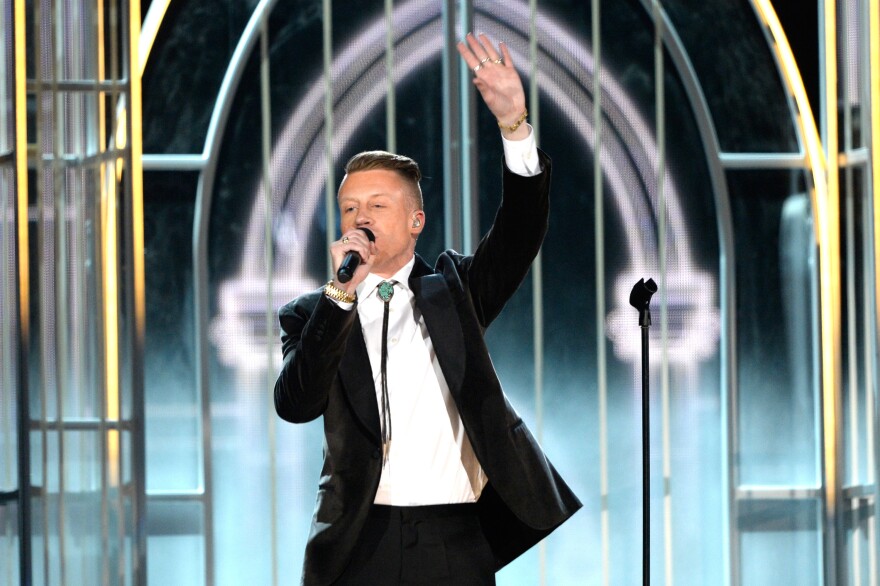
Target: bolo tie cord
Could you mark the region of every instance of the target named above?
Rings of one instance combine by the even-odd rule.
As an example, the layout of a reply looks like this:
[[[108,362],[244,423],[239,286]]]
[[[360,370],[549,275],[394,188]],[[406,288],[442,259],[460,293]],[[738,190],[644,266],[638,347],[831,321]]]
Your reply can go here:
[[[387,337],[389,317],[389,309],[390,301],[394,293],[393,284],[384,280],[379,286],[378,291],[379,296],[384,302],[381,355],[381,401],[382,405],[381,424],[383,451],[383,464],[388,461],[392,433],[389,395],[387,377]]]

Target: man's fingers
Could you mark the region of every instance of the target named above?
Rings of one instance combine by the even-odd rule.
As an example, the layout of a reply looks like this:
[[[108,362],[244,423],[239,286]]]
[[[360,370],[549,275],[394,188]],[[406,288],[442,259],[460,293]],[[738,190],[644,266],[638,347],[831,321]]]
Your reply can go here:
[[[348,244],[349,246],[354,245],[353,249],[359,252],[365,251],[368,255],[374,243],[370,241],[361,233],[359,233],[352,237]]]
[[[499,58],[499,54],[495,49],[491,41],[486,34],[482,33],[478,36],[481,42],[481,45],[486,54],[491,61],[496,62]]]
[[[476,74],[486,67],[494,67],[498,65],[509,67],[513,67],[509,49],[503,42],[499,43],[497,51],[488,35],[481,33],[477,36],[470,32],[464,40],[457,44],[458,51],[465,61],[468,67]]]
[[[473,54],[479,63],[489,59],[487,51],[476,37],[470,32],[466,37],[467,42]]]
[[[372,252],[371,243],[363,232],[359,230],[354,230],[343,235],[337,243],[338,248],[343,256],[351,252],[356,252],[365,260]]]
[[[501,64],[505,61],[494,46],[490,38],[484,33],[480,33],[477,37],[472,34],[467,35],[467,40],[473,54],[476,58],[478,63],[485,64],[489,62],[496,64]]]
[[[503,64],[507,67],[513,68],[514,66],[513,61],[508,48],[505,43],[501,42],[499,46],[503,56]]]
[[[457,45],[457,49],[460,54],[470,68],[475,67],[480,61],[474,56],[472,52],[465,43],[460,41]]]

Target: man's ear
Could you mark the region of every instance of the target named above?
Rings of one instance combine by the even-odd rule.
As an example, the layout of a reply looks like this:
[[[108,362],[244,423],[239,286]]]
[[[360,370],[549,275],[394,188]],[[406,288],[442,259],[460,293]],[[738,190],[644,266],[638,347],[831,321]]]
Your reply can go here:
[[[425,215],[423,210],[418,210],[412,213],[412,221],[410,230],[412,235],[416,235],[420,234],[424,227],[425,221]]]

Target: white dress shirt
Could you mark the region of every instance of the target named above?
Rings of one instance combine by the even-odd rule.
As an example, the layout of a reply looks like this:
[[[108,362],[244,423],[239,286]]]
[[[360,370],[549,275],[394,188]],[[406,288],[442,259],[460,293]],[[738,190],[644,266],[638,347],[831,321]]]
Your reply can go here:
[[[423,318],[416,306],[413,292],[409,289],[408,280],[415,262],[414,257],[389,280],[370,273],[357,287],[357,309],[371,365],[380,413],[382,407],[381,352],[384,303],[378,295],[378,284],[385,280],[395,282],[394,294],[389,303],[389,314],[386,369],[391,418],[391,439],[388,456],[384,463],[375,500],[376,504],[404,506],[475,502],[479,497],[487,479],[475,455],[441,369]],[[530,132],[526,139],[514,142],[503,138],[505,161],[510,171],[525,176],[533,176],[541,172],[534,134]],[[336,302],[340,307],[350,310],[355,304]]]
[[[375,503],[402,506],[471,502],[476,500],[487,480],[474,454],[440,366],[423,318],[416,307],[413,293],[408,286],[408,279],[415,262],[414,258],[388,281],[394,282],[394,294],[389,303],[389,314],[387,346],[387,384],[390,404],[391,438],[388,455],[383,467]],[[378,404],[381,412],[381,352],[384,303],[378,296],[378,286],[384,279],[371,273],[358,287],[358,312],[374,378]]]

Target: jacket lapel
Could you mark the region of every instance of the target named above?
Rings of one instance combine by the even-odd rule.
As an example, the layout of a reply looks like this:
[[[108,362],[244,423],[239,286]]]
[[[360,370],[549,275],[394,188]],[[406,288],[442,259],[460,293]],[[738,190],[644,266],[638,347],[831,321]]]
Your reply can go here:
[[[345,392],[357,418],[377,446],[381,445],[378,407],[370,362],[363,337],[359,316],[355,321],[346,349],[339,366],[339,375]]]
[[[423,317],[441,368],[452,395],[458,398],[463,379],[466,359],[464,339],[459,317],[456,312],[454,300],[445,282],[443,275],[439,273],[432,273],[422,259],[418,257],[409,284],[414,293],[416,305]]]

